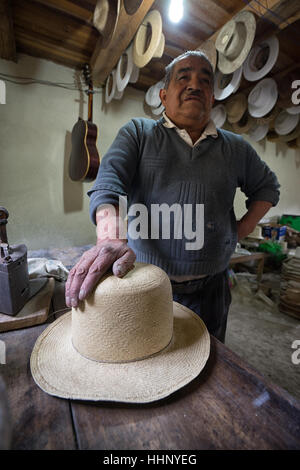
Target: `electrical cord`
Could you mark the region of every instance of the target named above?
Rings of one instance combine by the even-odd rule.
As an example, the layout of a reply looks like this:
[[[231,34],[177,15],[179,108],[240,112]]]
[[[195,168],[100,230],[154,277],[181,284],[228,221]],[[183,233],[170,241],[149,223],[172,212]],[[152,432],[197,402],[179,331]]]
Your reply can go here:
[[[74,83],[58,82],[53,82],[39,79],[35,79],[31,77],[21,77],[0,72],[0,78],[4,80],[15,84],[24,85],[39,84],[48,86],[52,86],[66,89],[72,91],[81,91],[85,92],[86,90],[80,87],[75,85]],[[100,93],[103,91],[101,90],[95,91],[94,89],[94,93]]]

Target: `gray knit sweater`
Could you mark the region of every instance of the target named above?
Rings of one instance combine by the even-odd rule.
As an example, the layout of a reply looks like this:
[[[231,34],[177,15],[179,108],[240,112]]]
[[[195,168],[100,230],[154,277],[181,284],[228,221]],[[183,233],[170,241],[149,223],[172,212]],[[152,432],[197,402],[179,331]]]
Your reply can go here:
[[[236,188],[240,187],[247,197],[246,206],[257,200],[268,201],[276,205],[279,199],[279,186],[276,176],[260,158],[252,147],[238,135],[218,128],[218,138],[208,137],[192,148],[178,135],[175,129],[169,129],[163,126],[163,118],[158,121],[142,118],[135,118],[122,127],[110,148],[102,160],[96,180],[92,188],[88,193],[90,197],[90,214],[94,224],[97,206],[104,204],[118,204],[120,195],[128,197],[128,207],[138,203],[147,209],[149,214],[148,237],[132,239],[128,233],[128,242],[137,257],[137,261],[158,265],[171,276],[213,274],[225,269],[235,248],[237,240],[236,220],[233,208],[233,204]],[[170,238],[165,238],[163,222],[158,230],[159,234],[151,237],[152,218],[151,209],[153,204],[160,205],[164,203],[171,207],[182,207],[182,219],[178,218],[170,211]],[[203,243],[191,245],[197,249],[187,249],[187,243],[191,243],[191,236],[182,229],[181,236],[178,240],[178,221],[183,224],[185,205],[192,209],[193,229],[203,234]],[[137,211],[128,221],[129,225],[140,215]],[[199,219],[195,216],[199,208]]]

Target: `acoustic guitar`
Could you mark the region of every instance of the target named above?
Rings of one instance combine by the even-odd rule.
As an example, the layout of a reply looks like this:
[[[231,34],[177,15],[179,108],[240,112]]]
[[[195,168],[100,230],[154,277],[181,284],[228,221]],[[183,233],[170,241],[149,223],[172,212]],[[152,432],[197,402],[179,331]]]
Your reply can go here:
[[[86,92],[88,95],[88,119],[86,121],[79,117],[77,122],[72,129],[72,148],[69,163],[69,176],[74,181],[90,182],[96,178],[100,162],[98,151],[96,145],[98,134],[97,126],[93,122],[93,85],[89,65],[85,64],[83,72],[88,89]]]

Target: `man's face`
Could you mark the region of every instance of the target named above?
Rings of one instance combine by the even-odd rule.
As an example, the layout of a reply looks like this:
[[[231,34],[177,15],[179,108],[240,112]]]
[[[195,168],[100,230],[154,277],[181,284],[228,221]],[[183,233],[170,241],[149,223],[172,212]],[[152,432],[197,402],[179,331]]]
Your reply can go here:
[[[213,92],[213,76],[208,64],[204,59],[191,56],[181,60],[175,65],[171,79],[168,88],[160,90],[160,97],[165,109],[167,116],[176,124],[182,127],[197,123],[202,126],[209,122],[211,109],[214,101]]]

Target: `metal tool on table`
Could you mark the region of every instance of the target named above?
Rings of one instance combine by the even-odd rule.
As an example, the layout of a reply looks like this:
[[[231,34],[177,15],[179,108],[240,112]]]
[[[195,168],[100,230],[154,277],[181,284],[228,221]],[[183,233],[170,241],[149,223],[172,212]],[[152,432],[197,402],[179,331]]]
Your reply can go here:
[[[7,237],[6,226],[9,213],[4,207],[0,207],[0,312],[9,315],[15,315],[23,308],[29,297],[29,279],[27,259],[27,247],[23,244],[11,246],[9,245]]]

